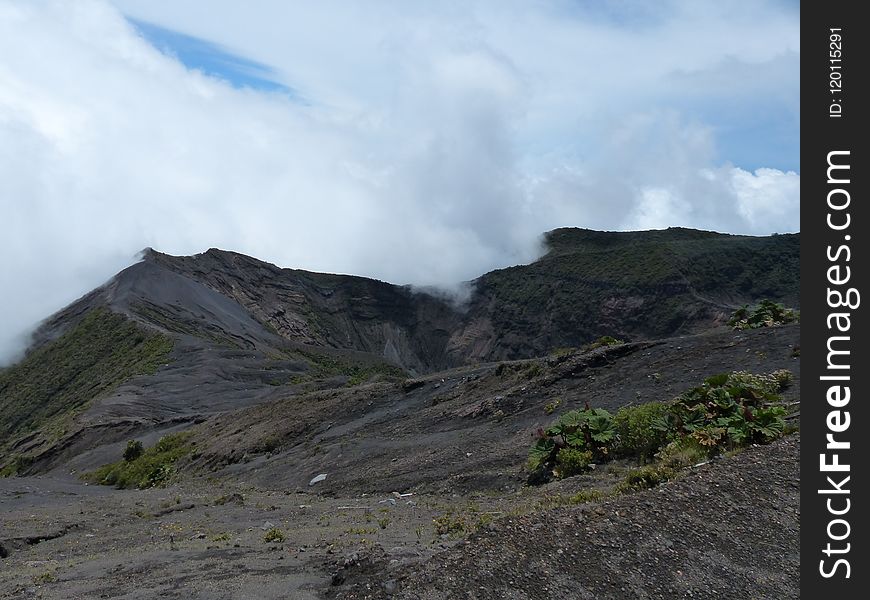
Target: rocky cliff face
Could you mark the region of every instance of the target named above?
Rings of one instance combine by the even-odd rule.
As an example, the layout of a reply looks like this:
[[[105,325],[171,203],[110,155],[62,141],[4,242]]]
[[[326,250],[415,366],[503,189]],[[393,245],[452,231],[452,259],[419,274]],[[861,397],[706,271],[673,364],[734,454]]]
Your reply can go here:
[[[697,331],[721,324],[735,307],[767,297],[796,307],[799,296],[799,237],[793,234],[763,238],[727,235],[676,228],[671,230],[627,233],[564,229],[547,233],[548,253],[535,263],[489,272],[471,283],[472,295],[462,310],[443,298],[367,278],[282,269],[243,255],[213,249],[193,257],[173,257],[151,251],[145,259],[236,301],[256,320],[285,339],[311,345],[366,352],[383,357],[412,372],[430,372],[471,362],[532,357],[564,346],[579,346],[606,334],[635,341]]]

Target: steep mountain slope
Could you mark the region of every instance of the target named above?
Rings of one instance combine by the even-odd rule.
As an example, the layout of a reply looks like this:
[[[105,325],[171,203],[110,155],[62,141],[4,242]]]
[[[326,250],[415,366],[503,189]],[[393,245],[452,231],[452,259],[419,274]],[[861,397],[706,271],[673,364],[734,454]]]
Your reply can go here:
[[[765,298],[797,305],[799,247],[797,234],[759,238],[680,229],[623,233],[562,229],[546,234],[548,252],[535,263],[492,272],[471,283],[472,295],[464,307],[427,293],[366,278],[284,269],[240,254],[213,249],[193,257],[175,257],[147,249],[141,261],[47,320],[35,335],[33,348],[22,363],[0,372],[0,426],[5,434],[0,451],[0,469],[10,472],[40,472],[64,464],[81,453],[137,435],[173,430],[227,411],[364,382],[388,381],[470,365],[544,355],[556,348],[582,345],[604,334],[636,341],[702,331],[718,325],[735,306]],[[80,329],[98,320],[104,325],[97,350],[70,345],[70,337],[81,339]],[[137,354],[114,356],[131,350],[130,340],[160,340],[161,355]],[[88,354],[91,362],[66,356],[71,353]]]

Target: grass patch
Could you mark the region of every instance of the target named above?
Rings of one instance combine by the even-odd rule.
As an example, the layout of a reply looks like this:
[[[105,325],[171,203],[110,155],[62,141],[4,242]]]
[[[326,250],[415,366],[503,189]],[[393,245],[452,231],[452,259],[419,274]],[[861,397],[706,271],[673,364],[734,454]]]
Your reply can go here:
[[[649,489],[657,486],[676,477],[677,472],[673,469],[664,465],[650,465],[631,470],[621,482],[614,488],[616,493],[627,493],[644,489]]]
[[[347,378],[345,385],[351,387],[377,379],[401,382],[406,381],[407,373],[397,366],[383,362],[366,362],[349,358],[342,358],[312,351],[300,350],[285,351],[285,355],[293,359],[305,361],[311,369],[306,375],[293,378],[290,383],[303,383],[307,381],[343,376]]]
[[[88,481],[104,485],[113,485],[120,489],[125,488],[130,489],[134,488],[143,489],[165,485],[175,473],[175,463],[192,452],[194,448],[190,432],[182,432],[165,436],[153,446],[133,460],[123,460],[103,466],[93,472],[82,476]]]
[[[141,327],[126,317],[103,308],[98,308],[91,311],[77,324],[57,339],[47,343],[26,355],[22,361],[0,372],[0,440],[7,442],[6,447],[30,432],[39,431],[49,439],[57,439],[65,433],[72,419],[95,399],[106,395],[133,376],[152,374],[166,362],[173,345],[171,337]],[[3,461],[3,473],[13,474],[15,458]]]

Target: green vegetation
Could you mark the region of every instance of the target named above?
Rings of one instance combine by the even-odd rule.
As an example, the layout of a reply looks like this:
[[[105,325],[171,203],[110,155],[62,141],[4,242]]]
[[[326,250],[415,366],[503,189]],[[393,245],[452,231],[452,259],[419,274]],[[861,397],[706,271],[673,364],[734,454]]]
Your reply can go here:
[[[192,452],[194,448],[190,431],[163,436],[153,447],[146,450],[139,456],[132,460],[124,459],[115,463],[108,464],[82,477],[86,480],[103,485],[113,485],[118,488],[134,488],[143,489],[165,485],[176,472],[175,463]]]
[[[561,403],[561,399],[558,398],[546,404],[544,408],[546,414],[550,415],[559,407]]]
[[[596,489],[588,489],[586,490],[582,490],[571,496],[569,500],[571,504],[582,504],[599,501],[605,499],[606,495],[603,491]]]
[[[533,473],[548,472],[555,472],[558,477],[565,477],[576,474],[587,468],[594,458],[600,459],[608,454],[608,445],[615,436],[611,414],[607,410],[587,408],[568,412],[563,415],[546,430],[539,430],[537,440],[530,452],[528,464]]]
[[[708,448],[702,445],[693,437],[689,436],[685,436],[672,441],[665,445],[656,455],[661,465],[678,470],[699,464],[709,459],[710,452]]]
[[[280,543],[284,542],[286,538],[285,534],[282,529],[276,528],[272,528],[265,533],[263,538],[264,542],[269,543]]]
[[[582,351],[590,351],[598,348],[618,345],[626,343],[622,340],[620,340],[608,335],[600,337],[592,342],[583,346]]]
[[[123,459],[128,462],[133,461],[140,457],[144,452],[144,448],[141,442],[136,440],[129,440],[123,454]]]
[[[617,434],[614,452],[618,456],[635,457],[645,461],[652,458],[662,445],[668,441],[668,436],[665,420],[670,412],[670,407],[667,403],[654,401],[636,406],[624,407],[618,410],[613,419],[613,423]]]
[[[765,299],[756,306],[752,308],[744,306],[736,310],[726,324],[738,330],[752,329],[775,326],[799,321],[799,312],[792,309],[787,308],[782,304]]]
[[[786,410],[780,403],[780,398],[777,393],[781,388],[782,374],[758,375],[740,372],[709,377],[702,385],[683,394],[672,403],[669,421],[673,432],[679,437],[692,437],[700,444],[713,450],[732,449],[751,443],[767,443],[781,436],[784,430]]]
[[[152,374],[166,362],[173,345],[172,339],[157,332],[144,329],[124,316],[102,308],[93,310],[57,339],[46,343],[26,355],[22,361],[0,372],[0,444],[11,444],[30,432],[39,430],[47,439],[55,439],[64,434],[74,417],[89,406],[92,400],[104,396],[135,375]],[[7,456],[5,460],[0,459],[5,473],[12,474],[11,464],[18,458]]]
[[[647,465],[630,471],[622,481],[615,488],[615,493],[624,493],[644,489],[652,488],[667,481],[674,479],[676,475],[676,471],[669,467],[662,465]]]
[[[568,477],[582,473],[588,469],[593,460],[593,455],[591,451],[587,450],[585,451],[569,447],[559,449],[556,455],[556,470],[560,478]]]
[[[603,462],[617,456],[645,462],[658,457],[658,463],[631,473],[621,490],[650,487],[673,477],[674,470],[697,464],[720,452],[733,451],[754,443],[768,443],[785,434],[787,412],[778,393],[791,382],[791,373],[785,369],[765,375],[735,372],[709,377],[703,384],[684,393],[669,403],[655,402],[620,409],[615,416],[602,409],[587,408],[566,413],[545,430],[539,430],[537,440],[530,450],[528,464],[530,471],[529,484],[545,483],[552,476],[563,479],[588,470],[593,460]]]
[[[483,297],[491,299],[497,308],[491,315],[495,332],[509,332],[521,338],[546,340],[547,347],[535,348],[542,353],[557,347],[581,346],[584,342],[612,332],[605,324],[613,322],[614,311],[618,311],[620,332],[633,338],[660,338],[691,328],[711,318],[715,302],[728,298],[758,299],[764,297],[793,306],[799,298],[799,235],[785,235],[761,238],[671,228],[663,231],[629,232],[599,232],[577,229],[559,229],[547,234],[548,253],[533,264],[494,271],[480,278],[478,289]]]
[[[406,381],[407,373],[397,366],[385,362],[363,361],[348,357],[337,357],[332,355],[306,350],[285,351],[285,354],[291,358],[300,359],[310,365],[310,371],[307,375],[297,378],[293,383],[300,383],[307,380],[315,380],[343,376],[348,378],[345,385],[349,387],[358,385],[376,379],[384,379],[392,381]]]
[[[219,331],[214,331],[194,323],[179,319],[167,308],[149,303],[137,303],[132,306],[134,311],[151,322],[156,324],[170,332],[189,335],[214,342],[215,344],[238,349],[242,348],[238,341]]]

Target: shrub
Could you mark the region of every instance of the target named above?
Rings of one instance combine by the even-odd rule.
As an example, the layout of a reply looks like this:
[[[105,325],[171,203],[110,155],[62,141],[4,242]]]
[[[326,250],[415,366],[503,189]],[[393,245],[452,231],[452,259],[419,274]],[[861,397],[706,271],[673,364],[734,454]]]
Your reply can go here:
[[[592,460],[592,451],[583,451],[573,448],[566,447],[559,450],[556,456],[558,478],[564,478],[579,474],[587,470]]]
[[[104,485],[113,485],[119,488],[136,488],[143,489],[165,485],[175,472],[175,463],[181,458],[192,452],[193,444],[190,440],[191,432],[183,432],[164,436],[152,447],[146,450],[139,456],[132,460],[122,460],[118,462],[105,465],[93,472],[83,475],[84,479]]]
[[[779,387],[779,390],[783,390],[790,386],[793,380],[793,375],[790,370],[784,369],[780,369],[775,371],[770,374],[776,381]]]
[[[264,542],[269,543],[281,543],[285,541],[285,534],[281,529],[277,528],[272,528],[265,533],[263,538]]]
[[[646,460],[650,458],[668,441],[669,433],[668,416],[670,412],[670,406],[663,402],[651,402],[641,405],[621,408],[613,417],[613,422],[616,432],[615,452],[624,457],[634,456]]]
[[[783,434],[785,424],[784,419],[786,411],[780,404],[781,399],[776,393],[780,386],[778,379],[771,375],[757,375],[741,372],[721,374],[709,378],[701,385],[683,394],[674,401],[669,419],[677,435],[693,437],[700,445],[715,451],[722,447],[733,448],[750,443],[767,443]]]
[[[756,306],[750,309],[747,305],[736,310],[728,321],[728,325],[740,330],[775,326],[799,321],[799,313],[795,310],[786,308],[781,304],[765,299]]]
[[[602,458],[608,454],[608,444],[614,439],[615,433],[611,415],[607,410],[587,408],[583,410],[574,410],[564,414],[546,430],[539,429],[537,441],[530,450],[528,464],[531,471],[530,483],[545,482],[556,467],[558,454],[564,448],[590,452],[590,457]]]
[[[141,441],[135,440],[129,440],[123,454],[123,459],[128,462],[135,460],[140,457],[144,453],[144,449]]]
[[[657,455],[661,460],[660,469],[680,468],[700,462],[724,449],[733,450],[750,443],[768,443],[786,433],[785,417],[787,413],[777,392],[791,380],[791,374],[785,369],[765,375],[737,372],[720,374],[707,378],[703,384],[684,393],[670,403],[654,402],[622,409],[614,416],[602,409],[575,410],[564,414],[546,430],[538,429],[536,441],[529,453],[528,466],[531,472],[527,482],[532,485],[546,483],[554,475],[561,478],[583,472],[593,460],[608,460],[610,453],[647,460]],[[634,481],[624,485],[631,487],[639,482]]]

